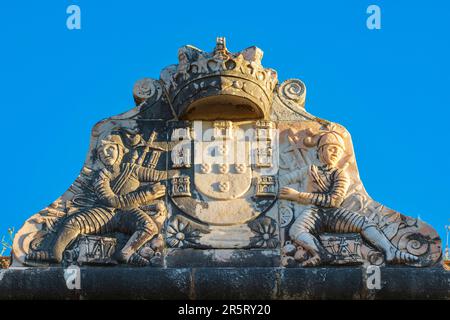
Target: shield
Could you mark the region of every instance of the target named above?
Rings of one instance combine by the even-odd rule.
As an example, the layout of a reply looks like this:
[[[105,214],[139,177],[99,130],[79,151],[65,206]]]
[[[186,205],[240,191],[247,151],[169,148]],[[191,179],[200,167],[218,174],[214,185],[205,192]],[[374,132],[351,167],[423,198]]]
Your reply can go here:
[[[193,154],[193,165],[182,168],[172,165],[171,178],[171,197],[175,205],[186,214],[202,222],[212,225],[232,225],[245,223],[257,217],[268,209],[274,202],[277,194],[276,167],[267,161],[261,165],[257,158],[259,154],[267,155],[267,151],[260,148],[273,149],[271,141],[260,144],[256,134],[259,122],[251,122],[239,123],[228,121],[207,122],[203,121],[194,121],[190,126],[190,135],[183,135],[189,139],[172,139],[172,144],[171,150],[176,150],[177,154]],[[176,130],[182,130],[186,133],[186,128],[173,130],[172,136],[180,137]],[[177,164],[182,162],[172,157],[172,162]],[[181,147],[187,149],[180,152]]]
[[[199,148],[199,150],[195,150],[195,154],[202,153],[204,157],[202,163],[194,165],[194,183],[197,191],[211,199],[218,200],[226,200],[237,199],[245,195],[252,185],[252,169],[250,165],[249,149],[247,141],[240,145],[236,140],[226,141],[222,141],[194,143],[194,148]],[[243,159],[236,159],[239,153]]]

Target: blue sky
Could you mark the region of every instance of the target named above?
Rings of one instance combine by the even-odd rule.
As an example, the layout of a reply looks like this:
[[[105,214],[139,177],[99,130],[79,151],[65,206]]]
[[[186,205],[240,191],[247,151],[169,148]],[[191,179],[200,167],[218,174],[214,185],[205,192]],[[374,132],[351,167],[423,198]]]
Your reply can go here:
[[[0,234],[5,234],[8,227],[19,228],[27,218],[50,203],[63,193],[78,175],[88,149],[91,127],[99,120],[133,108],[132,87],[135,81],[144,77],[158,78],[161,68],[176,62],[178,47],[189,43],[205,50],[212,50],[216,36],[226,36],[229,49],[234,52],[255,44],[265,51],[264,65],[276,69],[281,80],[300,77],[307,85],[306,109],[315,115],[345,125],[352,135],[360,174],[367,191],[374,199],[409,216],[420,217],[434,226],[445,237],[444,225],[450,223],[450,211],[448,207],[450,173],[447,167],[450,155],[448,119],[450,115],[450,38],[449,1],[318,1],[180,1],[113,1],[61,0],[57,1],[2,1],[0,5],[0,101],[3,123],[2,167]],[[66,9],[71,3],[81,7],[81,30],[68,30],[66,26]],[[381,30],[369,30],[366,26],[366,9],[371,3],[381,7]]]

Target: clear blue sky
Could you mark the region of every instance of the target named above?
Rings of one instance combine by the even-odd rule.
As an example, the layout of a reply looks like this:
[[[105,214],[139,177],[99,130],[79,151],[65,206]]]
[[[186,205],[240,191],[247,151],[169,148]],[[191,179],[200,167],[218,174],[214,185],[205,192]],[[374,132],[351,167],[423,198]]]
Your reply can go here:
[[[331,1],[151,1],[145,0],[114,1],[61,0],[57,1],[0,1],[0,100],[3,128],[1,167],[2,168],[0,234],[5,234],[8,227],[13,226],[18,229],[27,218],[50,203],[63,193],[78,175],[88,149],[91,127],[99,120],[133,108],[132,87],[135,81],[144,77],[158,78],[162,68],[177,61],[177,48],[188,43],[208,51],[213,48],[216,36],[226,36],[229,50],[236,51],[255,44],[265,51],[264,65],[276,69],[280,79],[301,78],[307,85],[307,110],[320,117],[343,124],[352,135],[361,177],[370,195],[380,202],[409,216],[420,217],[431,224],[444,236],[444,225],[449,223],[450,210],[448,206],[450,174],[448,168],[450,152],[448,119],[450,115],[450,36],[450,1],[383,1],[379,0]],[[66,9],[71,3],[81,7],[81,30],[68,30],[66,26]],[[366,9],[372,3],[381,7],[381,30],[368,30],[366,26]]]

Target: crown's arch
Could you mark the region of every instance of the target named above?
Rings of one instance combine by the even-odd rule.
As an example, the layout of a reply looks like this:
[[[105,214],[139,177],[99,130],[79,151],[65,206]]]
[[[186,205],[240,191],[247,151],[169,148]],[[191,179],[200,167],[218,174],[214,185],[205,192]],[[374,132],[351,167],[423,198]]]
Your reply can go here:
[[[267,116],[259,105],[249,99],[232,95],[222,95],[218,96],[214,96],[202,98],[195,101],[187,107],[187,109],[180,115],[180,119],[185,120],[204,120],[208,121],[221,120],[256,120],[265,118]]]

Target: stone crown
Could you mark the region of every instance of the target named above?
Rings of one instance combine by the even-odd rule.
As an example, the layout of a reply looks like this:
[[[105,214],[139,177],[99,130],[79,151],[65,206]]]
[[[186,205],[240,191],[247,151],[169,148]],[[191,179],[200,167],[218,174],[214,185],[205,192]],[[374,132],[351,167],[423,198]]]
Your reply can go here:
[[[212,53],[208,53],[189,45],[180,48],[178,52],[179,63],[165,68],[161,73],[161,79],[165,87],[172,106],[180,119],[216,120],[221,119],[255,119],[268,118],[272,101],[273,92],[277,83],[277,75],[276,70],[265,68],[260,64],[263,54],[262,50],[254,46],[236,53],[229,52],[226,47],[225,38],[217,38],[216,47]]]

